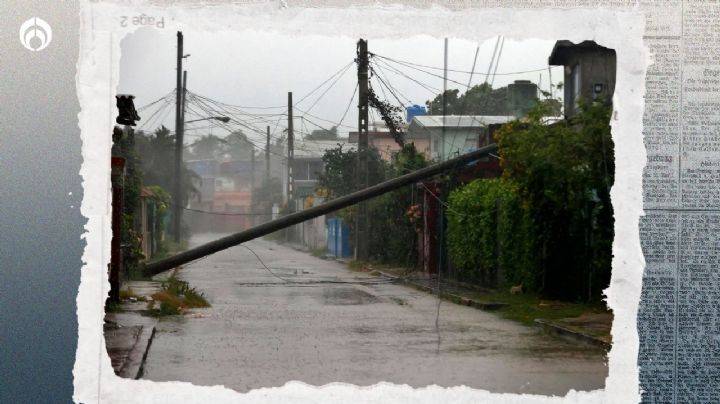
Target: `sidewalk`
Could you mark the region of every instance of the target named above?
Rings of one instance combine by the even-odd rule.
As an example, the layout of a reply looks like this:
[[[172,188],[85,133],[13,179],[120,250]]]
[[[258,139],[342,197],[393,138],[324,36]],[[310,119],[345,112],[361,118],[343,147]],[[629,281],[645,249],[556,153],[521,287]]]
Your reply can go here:
[[[508,311],[513,310],[515,303],[483,298],[484,295],[495,296],[497,292],[457,282],[442,280],[439,285],[436,279],[432,279],[421,273],[415,272],[402,276],[400,272],[387,269],[378,270],[370,266],[370,270],[389,278],[395,279],[411,287],[433,294],[439,294],[441,298],[457,304],[464,305],[487,311],[495,311],[502,315],[506,309]],[[613,316],[611,312],[584,312],[577,316],[556,318],[537,318],[531,319],[534,324],[552,333],[609,349],[611,345],[611,331]],[[539,303],[538,306],[553,306],[549,303]],[[346,260],[338,260],[347,263]]]
[[[127,297],[121,300],[120,311],[106,313],[105,317],[104,332],[107,350],[115,373],[121,377],[136,379],[141,378],[143,364],[155,333],[155,327],[158,322],[157,318],[146,316],[141,313],[146,309],[148,298],[160,289],[160,282],[150,281],[131,281],[123,283],[121,296]]]

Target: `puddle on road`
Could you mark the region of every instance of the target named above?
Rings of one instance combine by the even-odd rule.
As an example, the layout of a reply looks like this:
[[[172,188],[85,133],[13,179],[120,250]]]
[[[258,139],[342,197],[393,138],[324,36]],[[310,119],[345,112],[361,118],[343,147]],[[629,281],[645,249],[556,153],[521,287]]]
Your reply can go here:
[[[355,288],[347,287],[341,287],[337,288],[328,288],[323,290],[322,298],[325,305],[360,305],[376,303],[380,302],[380,299],[369,293]]]

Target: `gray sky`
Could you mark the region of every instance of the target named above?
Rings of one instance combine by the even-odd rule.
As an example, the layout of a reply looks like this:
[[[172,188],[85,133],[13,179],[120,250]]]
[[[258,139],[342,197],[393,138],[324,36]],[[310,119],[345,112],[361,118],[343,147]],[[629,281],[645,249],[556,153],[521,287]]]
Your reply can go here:
[[[188,71],[188,88],[191,92],[228,104],[255,107],[280,107],[267,109],[242,108],[244,112],[255,114],[280,114],[286,112],[287,92],[292,90],[295,103],[295,132],[308,132],[318,128],[315,124],[328,128],[340,121],[346,109],[350,107],[339,131],[342,136],[357,126],[357,96],[349,103],[358,79],[354,62],[321,99],[334,79],[300,102],[301,98],[354,60],[357,38],[338,36],[289,36],[271,32],[243,31],[204,32],[187,29],[184,33],[184,53],[192,55],[185,59],[183,68]],[[133,93],[138,108],[160,98],[175,89],[176,31],[144,29],[127,36],[121,43],[121,60],[119,93]],[[430,88],[442,90],[443,40],[426,35],[391,40],[367,38],[369,51],[389,58],[439,68],[435,69],[420,67],[438,77],[392,62],[379,60],[380,75],[396,90],[401,101],[424,105],[426,100],[434,98],[433,92],[391,70],[386,63]],[[504,44],[502,54],[494,81],[494,87],[500,87],[519,79],[538,81],[542,75],[541,89],[548,90],[547,59],[555,41],[536,40],[512,41],[508,39]],[[449,38],[448,69],[470,71],[478,44],[467,40]],[[285,116],[255,116],[236,116],[258,128],[258,133],[230,122],[232,128],[240,128],[260,145],[264,143],[265,126],[269,124],[276,138],[288,124]],[[156,129],[161,122],[174,130],[174,106],[170,105],[150,119],[155,110],[165,103],[161,102],[139,113],[143,119],[139,123],[140,129]],[[229,132],[211,120],[186,125],[186,143],[192,142],[197,136],[211,133],[222,137]],[[481,73],[473,75],[472,84],[484,82],[495,44],[493,40],[481,44],[475,71]],[[448,89],[459,88],[464,93],[470,74],[450,72],[448,78]],[[187,114],[186,121],[209,116],[194,106]],[[552,67],[553,83],[562,82],[562,68]],[[380,83],[372,79],[371,83],[380,97],[385,98]],[[504,74],[538,69],[544,71],[521,74]],[[395,98],[385,89],[388,101],[397,104]],[[309,114],[304,121],[299,117],[312,106]]]

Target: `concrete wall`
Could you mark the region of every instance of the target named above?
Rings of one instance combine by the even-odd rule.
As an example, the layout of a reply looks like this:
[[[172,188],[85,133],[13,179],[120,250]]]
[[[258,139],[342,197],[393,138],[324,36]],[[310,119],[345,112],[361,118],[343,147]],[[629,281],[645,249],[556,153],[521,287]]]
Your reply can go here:
[[[610,102],[614,93],[616,72],[616,56],[615,51],[608,49],[595,49],[591,50],[579,50],[567,60],[565,67],[564,82],[564,100],[565,116],[569,118],[578,113],[576,92],[587,102],[597,101],[605,101]],[[573,69],[579,65],[580,79],[580,90],[576,89]],[[595,84],[602,85],[602,91],[595,93]]]

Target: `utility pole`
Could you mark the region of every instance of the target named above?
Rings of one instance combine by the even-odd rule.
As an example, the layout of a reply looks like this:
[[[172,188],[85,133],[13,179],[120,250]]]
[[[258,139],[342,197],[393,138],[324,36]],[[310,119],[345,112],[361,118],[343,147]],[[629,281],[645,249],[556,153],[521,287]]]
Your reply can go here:
[[[255,226],[257,217],[253,214],[256,212],[255,205],[257,201],[256,197],[255,172],[255,165],[256,161],[255,154],[255,146],[251,144],[250,146],[251,152],[251,169],[250,176],[251,184],[250,188],[251,192],[250,207],[250,211],[251,215],[250,218],[251,226]]]
[[[268,213],[272,212],[273,200],[273,190],[270,181],[271,176],[270,169],[270,150],[271,146],[270,141],[270,126],[266,126],[266,136],[265,159],[265,186],[267,190],[267,194],[266,196],[268,199],[267,203],[269,207],[267,211],[262,213]]]
[[[182,79],[183,35],[181,31],[177,31],[177,69],[176,74],[177,78],[176,83],[176,118],[175,131],[176,135],[175,146],[174,178],[173,207],[173,237],[176,242],[180,242],[181,235],[180,233],[182,209],[181,179],[182,167],[183,141],[183,95],[184,91]]]
[[[437,281],[438,295],[440,288],[440,278],[445,266],[445,259],[446,255],[445,242],[446,227],[445,220],[444,202],[447,198],[447,193],[449,185],[447,181],[440,182],[440,203],[438,211],[439,215],[438,248],[438,260]],[[443,87],[443,94],[442,98],[443,104],[443,116],[441,156],[441,161],[445,161],[445,152],[446,130],[447,125],[446,120],[448,104],[447,95],[448,56],[448,38],[444,39],[444,64]]]
[[[271,176],[270,171],[270,126],[267,126],[266,129],[267,130],[266,135],[265,161],[265,183],[269,188],[270,176]]]
[[[292,92],[288,92],[288,138],[287,173],[288,178],[287,187],[287,204],[289,208],[293,200],[293,175],[292,170],[294,151],[294,137],[293,114],[293,105]]]
[[[440,159],[442,162],[445,158],[446,124],[446,120],[448,104],[447,99],[447,84],[448,62],[448,38],[445,38],[444,43],[444,64],[443,87],[442,101],[443,105],[443,124],[442,129],[441,150]]]
[[[255,165],[256,161],[255,152],[255,148],[252,144],[251,147],[251,192],[254,193],[255,191]]]
[[[368,165],[367,160],[369,115],[369,98],[368,93],[369,89],[368,78],[368,40],[360,39],[357,44],[356,50],[357,54],[359,102],[358,109],[359,109],[358,124],[358,157],[357,180],[359,191],[368,187]],[[355,260],[367,260],[368,256],[367,235],[367,203],[363,201],[357,205],[356,226]]]

